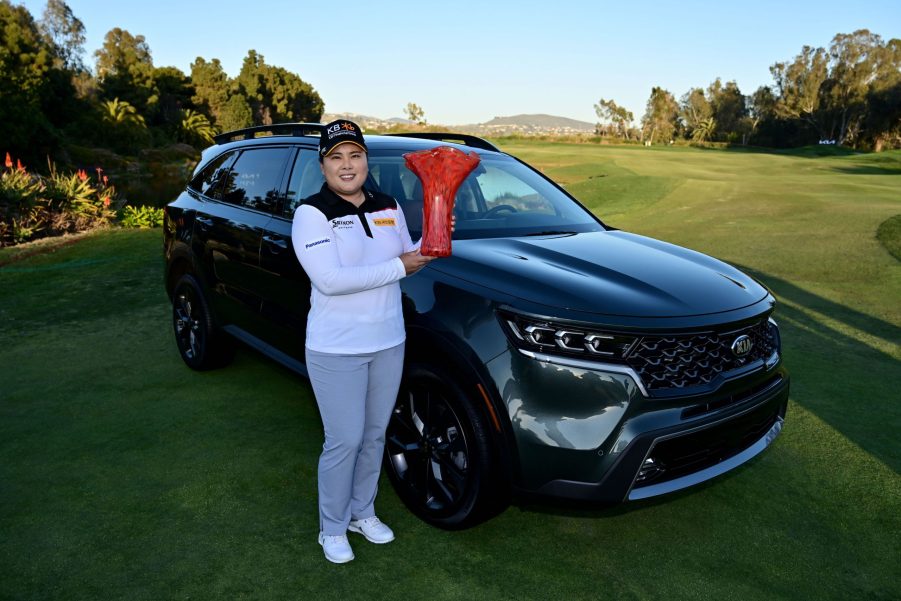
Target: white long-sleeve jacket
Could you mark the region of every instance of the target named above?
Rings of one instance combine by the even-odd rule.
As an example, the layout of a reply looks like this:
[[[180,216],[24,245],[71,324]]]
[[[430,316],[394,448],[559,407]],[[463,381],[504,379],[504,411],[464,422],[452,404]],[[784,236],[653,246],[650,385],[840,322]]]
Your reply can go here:
[[[324,184],[320,192],[304,200],[295,212],[292,227],[292,242],[296,255],[311,281],[311,306],[307,321],[306,347],[319,352],[342,354],[367,353],[393,347],[405,340],[399,281],[406,273],[399,255],[417,247],[411,240],[402,211],[392,197],[363,188],[366,198],[359,208],[338,196]]]

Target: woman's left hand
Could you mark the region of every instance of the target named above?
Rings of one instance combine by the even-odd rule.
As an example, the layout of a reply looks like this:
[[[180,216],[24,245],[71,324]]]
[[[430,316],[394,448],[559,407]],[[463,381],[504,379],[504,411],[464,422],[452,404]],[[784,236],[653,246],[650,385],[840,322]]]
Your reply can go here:
[[[437,257],[427,256],[421,254],[419,249],[418,249],[399,255],[405,269],[406,275],[411,275],[422,269],[427,264]]]

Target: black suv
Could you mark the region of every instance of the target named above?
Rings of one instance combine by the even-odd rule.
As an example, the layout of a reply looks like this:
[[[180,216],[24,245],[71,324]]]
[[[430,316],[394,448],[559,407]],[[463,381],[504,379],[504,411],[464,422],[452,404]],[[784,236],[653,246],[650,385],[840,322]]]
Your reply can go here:
[[[761,284],[731,266],[697,252],[606,226],[559,186],[534,169],[479,138],[455,134],[409,134],[405,136],[368,136],[370,177],[367,185],[393,196],[403,208],[414,240],[421,234],[421,183],[405,166],[402,154],[446,144],[478,153],[481,163],[457,191],[452,255],[401,281],[407,336],[405,375],[386,439],[385,468],[397,492],[409,508],[427,522],[445,528],[465,528],[503,508],[513,492],[613,503],[650,497],[685,488],[728,471],[763,451],[781,431],[790,382],[782,363],[779,330],[771,317],[775,299]],[[300,200],[319,190],[323,181],[317,156],[319,124],[281,124],[226,133],[205,151],[187,188],[165,209],[165,286],[172,301],[175,336],[183,360],[195,370],[224,365],[237,339],[305,376],[304,341],[311,286],[293,251],[290,235],[293,214]]]

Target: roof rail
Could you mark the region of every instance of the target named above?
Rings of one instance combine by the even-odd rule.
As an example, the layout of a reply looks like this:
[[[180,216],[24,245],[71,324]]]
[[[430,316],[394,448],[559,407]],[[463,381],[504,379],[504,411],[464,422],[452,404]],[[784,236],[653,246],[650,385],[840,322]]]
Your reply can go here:
[[[320,134],[323,132],[325,125],[320,123],[280,123],[278,124],[256,126],[227,132],[214,136],[214,140],[216,144],[221,144],[233,141],[254,138],[259,133],[263,133],[274,136],[278,135],[289,136],[302,136],[311,133],[316,133]]]
[[[414,133],[397,133],[385,134],[392,136],[399,136],[413,138],[419,138],[440,141],[458,142],[464,145],[490,151],[501,152],[501,150],[483,138],[471,135],[446,132],[418,132]]]

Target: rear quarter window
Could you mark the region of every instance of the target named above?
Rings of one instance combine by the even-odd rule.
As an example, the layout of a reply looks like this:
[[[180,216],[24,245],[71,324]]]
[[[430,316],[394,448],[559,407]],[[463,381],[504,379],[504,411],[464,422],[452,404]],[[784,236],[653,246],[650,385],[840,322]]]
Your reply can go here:
[[[198,173],[191,181],[187,187],[199,193],[212,198],[220,198],[222,185],[229,168],[237,153],[231,152],[222,155],[211,162]]]

